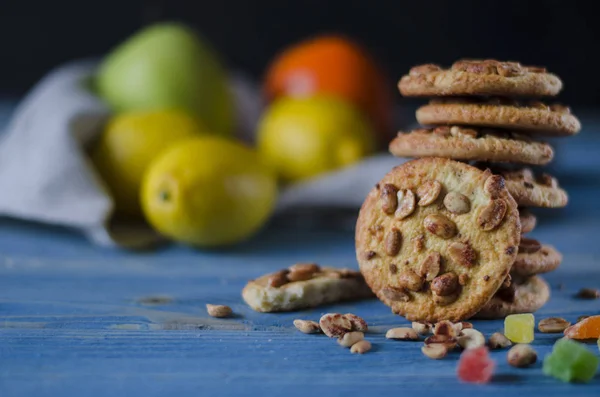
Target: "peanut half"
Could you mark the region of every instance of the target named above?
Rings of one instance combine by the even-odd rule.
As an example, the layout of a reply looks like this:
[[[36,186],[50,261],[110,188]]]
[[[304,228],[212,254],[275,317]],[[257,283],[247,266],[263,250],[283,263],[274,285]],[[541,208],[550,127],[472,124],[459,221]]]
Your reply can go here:
[[[403,327],[396,328],[392,328],[386,332],[386,339],[405,340],[418,340],[419,338],[417,333],[413,328]]]
[[[493,350],[497,349],[501,349],[512,345],[512,342],[504,335],[501,333],[497,332],[493,334],[489,337],[488,343],[488,347]]]
[[[485,339],[484,335],[480,332],[474,329],[463,329],[457,339],[459,345],[464,349],[472,349],[481,347],[485,345]]]
[[[510,349],[507,354],[507,360],[510,365],[516,367],[525,367],[534,364],[537,360],[537,354],[531,346],[527,344],[517,344]]]
[[[363,354],[369,351],[372,347],[371,343],[366,340],[362,340],[352,345],[352,346],[350,350],[352,354],[353,353]]]
[[[447,347],[442,344],[430,344],[422,347],[421,350],[425,356],[426,356],[432,359],[440,359],[446,356],[448,352],[448,351]]]
[[[306,334],[310,334],[319,333],[321,332],[321,328],[317,322],[308,320],[297,319],[293,321],[294,326],[300,331]]]
[[[330,313],[323,315],[320,319],[319,324],[323,332],[329,337],[342,337],[346,333],[351,332],[352,328],[352,324],[350,320],[346,317],[341,314],[337,313]]]
[[[232,309],[228,306],[224,305],[220,305],[206,304],[206,308],[209,315],[213,317],[219,318],[223,318],[228,317],[232,315]]]
[[[572,324],[563,318],[557,317],[552,317],[550,318],[546,318],[539,321],[538,327],[539,331],[543,333],[561,333]]]
[[[345,334],[341,337],[338,339],[338,343],[341,346],[350,348],[358,342],[363,340],[364,338],[364,334],[363,332],[353,331],[355,332],[350,332]]]

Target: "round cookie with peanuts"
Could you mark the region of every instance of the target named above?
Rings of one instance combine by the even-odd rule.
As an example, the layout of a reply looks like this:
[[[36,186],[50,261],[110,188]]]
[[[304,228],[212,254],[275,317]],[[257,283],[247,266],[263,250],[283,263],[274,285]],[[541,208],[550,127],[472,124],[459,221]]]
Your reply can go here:
[[[523,131],[531,134],[551,136],[568,136],[577,134],[581,128],[580,122],[570,111],[568,107],[556,104],[548,105],[538,101],[531,101],[527,103],[521,103],[511,99],[501,98],[446,98],[434,99],[427,105],[420,107],[415,114],[419,123],[425,125],[460,125],[510,129]]]
[[[521,231],[522,235],[529,233],[535,229],[537,222],[537,217],[526,208],[519,208],[519,213],[521,225]]]
[[[562,261],[562,254],[556,250],[553,246],[541,243],[534,239],[522,237],[519,246],[518,254],[511,270],[511,274],[522,277],[527,277],[538,274],[550,272],[556,270],[560,265]]]
[[[438,65],[432,64],[426,64],[413,67],[399,82],[398,86],[402,95],[415,97],[430,96],[450,96],[471,95],[494,96],[523,96],[532,97],[557,95],[562,88],[562,81],[555,75],[547,72],[545,68],[533,66],[524,66],[517,62],[503,62],[495,60],[458,60],[449,69],[445,69]]]
[[[549,144],[535,141],[524,135],[507,131],[473,127],[469,128],[458,126],[440,126],[429,129],[420,128],[407,133],[399,133],[389,146],[389,151],[394,155],[400,157],[441,157],[467,161],[483,161],[521,163],[536,165],[543,165],[548,163],[553,159],[554,151]]]
[[[495,174],[501,175],[504,178],[506,186],[512,196],[520,206],[551,208],[560,208],[565,207],[568,203],[568,195],[566,191],[560,187],[556,178],[546,173],[542,174],[536,176],[530,168],[510,169],[495,166],[491,168]],[[486,165],[477,165],[485,169]]]
[[[483,171],[464,163],[442,158],[423,158],[407,162],[389,172],[368,195],[360,211],[356,228],[356,254],[364,279],[376,295],[395,312],[412,321],[436,323],[441,320],[460,321],[478,312],[500,287],[508,274],[517,254],[521,230],[517,205],[504,186],[503,178],[488,171]]]
[[[532,313],[540,309],[550,299],[550,289],[547,283],[540,277],[535,276],[521,280],[517,280],[508,287],[502,289],[488,302],[484,306],[474,317],[481,319],[502,319],[511,314],[528,313]]]

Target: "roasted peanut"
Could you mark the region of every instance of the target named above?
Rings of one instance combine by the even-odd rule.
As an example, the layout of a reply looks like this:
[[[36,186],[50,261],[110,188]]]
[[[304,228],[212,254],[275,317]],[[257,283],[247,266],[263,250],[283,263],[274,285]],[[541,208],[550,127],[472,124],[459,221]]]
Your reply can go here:
[[[470,200],[465,196],[460,193],[456,192],[449,192],[445,197],[443,201],[444,205],[449,212],[456,214],[464,214],[470,212]]]
[[[435,180],[433,181],[428,181],[421,185],[417,190],[417,195],[419,198],[418,206],[426,206],[432,204],[436,200],[439,195],[441,191],[442,187],[441,183]]]
[[[382,210],[387,214],[392,215],[396,210],[398,205],[398,201],[397,197],[398,189],[395,185],[391,184],[384,184],[381,189],[380,196]]]
[[[309,334],[320,333],[321,329],[318,323],[314,321],[298,319],[297,319],[293,321],[294,326],[300,331],[304,333]]]
[[[228,317],[232,315],[232,309],[228,306],[224,305],[220,305],[206,304],[206,308],[209,315],[213,317],[220,318]]]
[[[420,265],[419,272],[420,276],[424,277],[426,281],[432,281],[438,275],[440,271],[441,261],[441,255],[437,252],[431,252],[424,260]]]
[[[446,217],[442,215],[436,214],[432,214],[425,217],[423,224],[424,228],[433,234],[439,237],[444,239],[448,239],[453,237],[457,234],[457,229],[455,223]]]
[[[504,199],[494,199],[485,207],[481,211],[478,217],[477,221],[481,229],[485,231],[489,231],[493,230],[499,226],[504,218],[508,207]]]
[[[386,332],[386,339],[405,340],[418,340],[419,338],[417,332],[412,328],[402,327],[397,328],[392,328]]]
[[[469,268],[475,265],[476,257],[476,253],[468,243],[455,242],[450,244],[448,248],[448,253],[451,259],[456,263],[462,266]]]
[[[395,256],[399,253],[402,243],[402,234],[398,229],[392,228],[388,233],[385,240],[385,248],[387,256]]]

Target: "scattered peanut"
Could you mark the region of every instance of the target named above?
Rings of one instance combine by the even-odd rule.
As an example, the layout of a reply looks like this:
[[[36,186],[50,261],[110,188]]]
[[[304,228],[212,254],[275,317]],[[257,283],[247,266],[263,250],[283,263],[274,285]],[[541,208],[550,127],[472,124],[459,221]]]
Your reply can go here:
[[[363,354],[369,351],[372,347],[371,343],[366,340],[362,340],[352,345],[352,346],[350,350],[352,354],[353,353]]]
[[[321,332],[321,328],[317,322],[308,320],[297,319],[293,321],[294,326],[300,331],[306,334],[310,334],[319,333]]]
[[[445,345],[441,344],[430,344],[422,347],[421,350],[425,356],[426,356],[432,359],[440,359],[446,356],[448,352],[448,350]]]
[[[469,322],[463,321],[459,323],[462,324],[462,329],[471,329],[473,328],[473,324]]]
[[[412,322],[412,327],[418,334],[422,335],[426,335],[430,333],[432,329],[432,325],[431,324],[415,322]]]
[[[445,346],[447,350],[451,350],[455,348],[457,344],[457,339],[453,337],[446,335],[434,335],[427,337],[423,342],[427,345],[436,344],[440,344]]]
[[[403,327],[393,328],[386,332],[386,339],[405,340],[418,340],[419,338],[418,334],[413,328]]]
[[[543,333],[561,333],[572,324],[566,320],[562,318],[556,317],[552,317],[550,318],[546,318],[539,321],[538,327],[539,331]]]
[[[600,298],[600,290],[595,289],[591,288],[583,288],[578,292],[577,297],[583,299],[596,299]]]
[[[457,339],[459,346],[465,349],[471,349],[480,347],[485,346],[485,339],[484,335],[480,332],[474,329],[463,329]]]
[[[453,338],[457,336],[460,330],[457,330],[452,322],[446,320],[442,320],[434,325],[433,332],[434,335],[440,335],[447,336]]]
[[[504,335],[501,333],[497,332],[493,334],[489,337],[488,343],[488,347],[493,350],[496,349],[501,349],[512,345],[512,342]]]
[[[337,313],[330,313],[323,315],[320,319],[319,324],[323,332],[329,337],[340,337],[352,330],[352,324],[350,320],[346,317],[341,314]]]
[[[213,317],[219,318],[223,318],[231,316],[232,312],[232,309],[228,306],[224,305],[220,305],[206,304],[206,308],[209,315]]]
[[[512,366],[519,367],[525,367],[535,363],[537,360],[537,354],[531,346],[527,344],[517,344],[510,349],[507,354],[507,359],[508,363]]]
[[[362,318],[356,315],[351,313],[344,314],[344,315],[350,322],[352,326],[352,331],[356,331],[365,332],[368,330],[368,326],[366,321]]]
[[[350,332],[345,334],[341,337],[338,339],[338,343],[341,346],[350,348],[358,342],[364,339],[364,335],[363,332],[353,331],[355,332]]]

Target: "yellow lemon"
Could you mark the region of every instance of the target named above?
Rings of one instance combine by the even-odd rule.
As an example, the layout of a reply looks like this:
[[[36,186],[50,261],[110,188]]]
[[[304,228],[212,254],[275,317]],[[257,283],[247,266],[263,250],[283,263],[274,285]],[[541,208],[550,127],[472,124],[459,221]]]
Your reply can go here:
[[[162,153],[149,167],[144,177],[142,189],[142,206],[147,219],[155,229],[164,235],[181,242],[202,247],[212,247],[236,243],[252,235],[264,224],[272,212],[276,201],[277,191],[276,177],[270,169],[261,162],[256,152],[238,143],[214,136],[207,136],[179,142]]]
[[[153,159],[168,146],[184,138],[192,137],[203,132],[202,128],[196,120],[183,111],[175,110],[160,110],[128,113],[124,113],[113,118],[107,125],[99,140],[92,150],[91,157],[96,169],[108,187],[114,200],[117,214],[133,216],[141,216],[139,193],[144,172]]]
[[[312,177],[321,173],[337,169],[355,163],[374,151],[375,145],[375,138],[372,127],[363,114],[347,102],[337,98],[325,96],[315,96],[304,98],[285,97],[277,100],[267,109],[259,125],[258,138],[258,146],[261,157],[278,172],[279,176],[286,181],[296,181]]]

